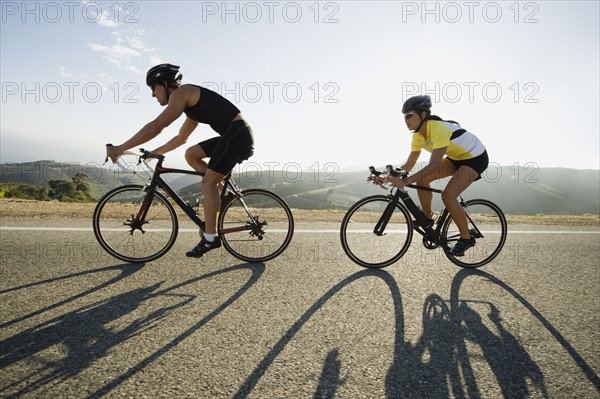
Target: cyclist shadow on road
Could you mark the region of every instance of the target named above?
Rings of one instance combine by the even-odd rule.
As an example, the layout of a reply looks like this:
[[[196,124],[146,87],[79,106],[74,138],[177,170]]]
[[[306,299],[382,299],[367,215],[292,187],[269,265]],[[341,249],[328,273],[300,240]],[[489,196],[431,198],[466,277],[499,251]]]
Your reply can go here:
[[[397,348],[394,358],[394,362],[386,378],[386,388],[389,398],[408,397],[420,398],[424,397],[449,398],[481,397],[473,368],[470,361],[472,356],[467,353],[467,341],[477,345],[481,348],[483,357],[494,374],[504,397],[519,398],[529,397],[527,380],[531,381],[543,397],[548,397],[544,382],[544,377],[540,369],[516,338],[504,327],[498,308],[492,303],[480,301],[460,301],[455,306],[451,306],[437,294],[432,294],[425,301],[423,312],[423,334],[414,345],[407,342]],[[492,331],[484,321],[487,316],[497,331]]]
[[[455,324],[463,322],[467,329],[463,333],[464,338],[480,345],[486,360],[494,373],[504,395],[508,395],[512,397],[526,397],[530,396],[526,382],[530,381],[543,397],[549,396],[544,383],[544,377],[541,371],[517,339],[503,326],[500,312],[494,304],[489,304],[491,310],[487,316],[498,333],[494,334],[487,327],[483,326],[482,317],[466,305],[469,301],[459,300],[460,286],[465,279],[472,276],[484,279],[498,286],[517,300],[547,331],[563,348],[578,366],[592,384],[600,391],[600,378],[562,334],[530,303],[521,295],[505,282],[490,274],[480,270],[462,270],[455,277],[452,283],[450,303],[455,320]],[[464,360],[468,361],[463,343]]]
[[[185,295],[174,293],[178,288],[225,273],[246,269],[250,269],[252,275],[246,283],[226,301],[192,327],[117,378],[108,383],[90,397],[99,397],[103,396],[151,363],[203,326],[235,301],[259,279],[265,269],[263,264],[243,264],[207,274],[161,290],[162,282],[145,287],[132,290],[92,304],[49,320],[19,333],[0,342],[2,349],[0,360],[0,368],[5,371],[12,365],[22,362],[28,362],[37,366],[27,368],[28,372],[21,372],[17,378],[9,379],[7,373],[0,388],[0,396],[12,396],[17,397],[33,392],[57,381],[63,381],[82,372],[104,357],[113,348],[131,338],[157,326],[159,321],[175,310],[183,307],[192,301],[197,295]],[[130,322],[126,327],[117,331],[110,327],[111,323],[133,313],[145,302],[164,295],[175,298],[175,303],[168,306],[163,306]],[[56,353],[60,353],[62,349],[65,355],[57,359]],[[83,296],[83,293],[71,298],[68,302]],[[96,291],[108,284],[104,283],[92,291]],[[60,306],[56,304],[49,308]]]
[[[423,334],[414,344],[405,340],[405,320],[400,289],[391,275],[382,270],[365,270],[348,277],[331,288],[308,309],[297,320],[279,340],[241,385],[233,398],[245,398],[249,396],[272,365],[309,320],[332,298],[344,288],[364,277],[373,276],[381,278],[388,286],[393,302],[395,319],[394,351],[392,363],[385,378],[386,397],[390,398],[405,397],[421,398],[425,397],[450,398],[482,397],[465,343],[470,342],[480,347],[484,358],[495,377],[500,389],[505,396],[519,398],[529,396],[528,388],[532,387],[543,397],[548,397],[543,373],[519,341],[503,323],[500,310],[493,303],[482,301],[458,300],[460,284],[467,276],[480,275],[502,286],[501,282],[492,276],[477,271],[463,270],[456,275],[452,284],[450,304],[435,293],[425,300],[423,311]],[[332,398],[346,381],[340,377],[343,364],[338,360],[339,350],[335,349],[327,354],[314,398]]]
[[[126,372],[120,375],[89,396],[89,398],[99,398],[108,394],[114,389],[151,364],[203,327],[236,301],[256,283],[265,271],[265,263],[249,263],[247,264],[242,264],[211,272],[175,285],[155,293],[154,296],[165,295],[178,295],[171,292],[186,286],[224,274],[244,270],[249,270],[252,274],[241,288],[240,288],[224,302],[192,326],[176,337],[167,344],[156,350],[152,354],[133,366]],[[180,307],[188,303],[189,301],[176,306]],[[190,300],[195,299],[194,295]]]
[[[153,286],[133,290],[49,320],[2,341],[3,352],[0,361],[0,368],[5,369],[13,364],[23,361],[43,365],[33,367],[29,374],[25,373],[16,381],[12,381],[0,389],[4,393],[10,392],[17,397],[34,391],[57,380],[64,380],[77,374],[105,355],[109,349],[136,333],[152,322],[152,317],[137,321],[123,330],[116,332],[107,327],[109,323],[133,311],[161,285],[157,284]],[[67,355],[57,360],[50,352],[59,353],[62,349]],[[59,350],[56,345],[62,346]]]
[[[394,312],[396,322],[395,331],[395,341],[397,346],[404,338],[404,319],[402,301],[399,287],[393,277],[388,273],[382,270],[365,270],[347,277],[329,290],[310,307],[289,329],[267,354],[236,392],[233,398],[245,398],[249,396],[269,368],[285,348],[289,344],[308,321],[333,297],[344,288],[356,281],[369,276],[379,277],[386,283],[390,291],[393,302]],[[318,384],[315,398],[333,398],[338,388],[346,382],[340,376],[341,363],[338,359],[338,350],[332,350],[327,355]]]
[[[102,273],[117,271],[121,273],[110,279],[99,285],[79,293],[73,296],[40,309],[6,322],[0,324],[0,328],[5,328],[33,317],[44,313],[77,300],[116,283],[130,276],[143,268],[144,264],[123,264],[121,265],[111,266],[74,273],[41,281],[7,289],[0,290],[0,295],[7,294],[19,291],[23,291],[27,296],[27,290],[48,284],[53,284],[62,281],[84,277]]]
[[[523,398],[532,396],[549,397],[543,373],[517,337],[511,333],[503,321],[501,309],[489,301],[459,299],[461,283],[470,276],[482,278],[498,286],[510,294],[532,314],[564,348],[594,385],[600,390],[600,381],[593,370],[547,319],[509,285],[488,273],[476,270],[461,270],[455,277],[452,283],[450,301],[446,301],[436,294],[430,295],[425,301],[423,313],[423,334],[415,345],[405,343],[397,347],[393,364],[386,378],[387,397],[425,397],[448,398],[482,397],[471,361],[478,356],[468,352],[467,344],[478,346],[481,357],[493,375],[504,397]]]

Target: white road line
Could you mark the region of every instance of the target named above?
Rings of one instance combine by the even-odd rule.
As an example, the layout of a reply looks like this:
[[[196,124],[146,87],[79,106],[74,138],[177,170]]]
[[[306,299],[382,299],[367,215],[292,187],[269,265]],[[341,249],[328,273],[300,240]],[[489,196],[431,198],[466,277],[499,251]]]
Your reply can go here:
[[[600,234],[600,231],[561,231],[539,230],[509,230],[507,235],[518,234]],[[293,233],[305,233],[309,234],[316,233],[339,234],[341,231],[330,229],[331,230],[323,229],[316,230],[308,229],[295,229]],[[348,233],[372,233],[372,230],[349,230]],[[493,231],[482,231],[482,233],[487,234],[499,234],[499,232]],[[406,233],[406,231],[385,231],[388,233]],[[284,232],[284,230],[270,230],[276,232]]]
[[[63,227],[26,227],[0,226],[0,231],[19,231],[42,232],[92,232],[93,228]],[[579,231],[567,230],[563,231],[559,230],[509,230],[508,235],[519,234],[600,234],[600,231],[592,230],[583,230]],[[339,230],[335,229],[295,229],[293,233],[304,234],[339,234]],[[185,228],[178,231],[181,233],[198,233],[199,229],[189,229]],[[364,233],[369,232],[369,230],[352,230],[348,233]],[[146,231],[171,231],[168,229],[146,229]],[[282,233],[287,230],[276,229],[272,229],[271,232]],[[492,231],[483,231],[483,233],[497,233]],[[119,231],[124,229],[110,229],[113,231]],[[387,233],[399,232],[403,232],[401,231],[391,231]]]
[[[62,231],[73,232],[81,232],[92,231],[92,228],[81,228],[59,227],[26,227],[0,226],[0,231],[51,231],[58,232]]]

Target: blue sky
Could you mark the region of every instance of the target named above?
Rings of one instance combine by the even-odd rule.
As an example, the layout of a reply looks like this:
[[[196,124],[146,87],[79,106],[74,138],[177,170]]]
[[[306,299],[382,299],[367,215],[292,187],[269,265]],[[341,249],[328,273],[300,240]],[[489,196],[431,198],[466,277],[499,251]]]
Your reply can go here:
[[[90,164],[103,162],[105,142],[122,143],[162,110],[144,83],[145,70],[159,62],[180,64],[185,82],[205,85],[224,94],[240,108],[253,127],[256,141],[255,163],[313,170],[316,166],[330,170],[403,163],[410,150],[410,137],[400,111],[404,99],[415,94],[430,94],[434,101],[434,114],[458,121],[482,140],[495,164],[599,169],[599,70],[599,2],[396,2],[392,1],[220,2],[178,1],[38,2],[2,1],[1,48],[1,162],[17,162],[43,159]],[[154,148],[176,135],[183,118],[176,122],[145,147]],[[187,145],[214,136],[210,128],[201,124]],[[167,155],[171,166],[184,166],[183,147]]]

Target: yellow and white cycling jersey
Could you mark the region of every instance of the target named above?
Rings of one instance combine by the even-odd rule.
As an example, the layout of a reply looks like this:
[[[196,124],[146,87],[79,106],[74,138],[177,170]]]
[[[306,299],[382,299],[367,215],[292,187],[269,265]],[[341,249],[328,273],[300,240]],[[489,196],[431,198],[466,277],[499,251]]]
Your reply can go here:
[[[426,139],[421,133],[414,133],[411,146],[412,151],[420,151],[424,149],[431,153],[435,149],[447,147],[446,154],[450,159],[457,160],[466,160],[474,158],[484,153],[486,148],[476,136],[457,125],[449,122],[432,120],[427,120],[427,135]]]

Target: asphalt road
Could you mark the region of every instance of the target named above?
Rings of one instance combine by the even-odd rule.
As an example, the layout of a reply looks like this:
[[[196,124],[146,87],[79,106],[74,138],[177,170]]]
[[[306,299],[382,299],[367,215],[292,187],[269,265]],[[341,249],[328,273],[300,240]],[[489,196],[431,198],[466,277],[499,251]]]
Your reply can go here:
[[[290,248],[278,258],[265,264],[243,264],[223,251],[216,251],[197,261],[183,256],[197,241],[196,233],[182,233],[168,255],[146,265],[126,265],[102,252],[87,223],[25,220],[14,223],[2,223],[0,230],[2,264],[0,282],[1,324],[0,397],[73,398],[382,398],[386,397],[443,398],[507,397],[600,398],[600,235],[597,228],[512,226],[506,246],[497,260],[477,271],[463,270],[450,263],[439,250],[429,252],[416,243],[399,263],[379,271],[366,270],[350,262],[342,252],[335,226],[300,225]],[[36,230],[37,225],[62,229]]]

